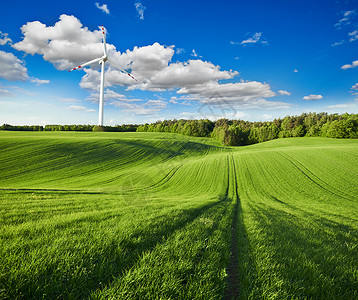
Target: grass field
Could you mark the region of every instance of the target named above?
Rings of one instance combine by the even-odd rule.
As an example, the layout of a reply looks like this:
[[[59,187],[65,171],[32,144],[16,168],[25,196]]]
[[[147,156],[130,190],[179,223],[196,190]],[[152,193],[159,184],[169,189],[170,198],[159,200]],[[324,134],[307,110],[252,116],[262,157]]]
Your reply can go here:
[[[84,299],[232,299],[358,299],[358,141],[317,138],[299,138],[281,139],[255,145],[234,148],[222,147],[211,139],[187,137],[175,134],[145,133],[8,132],[0,132],[0,299]]]

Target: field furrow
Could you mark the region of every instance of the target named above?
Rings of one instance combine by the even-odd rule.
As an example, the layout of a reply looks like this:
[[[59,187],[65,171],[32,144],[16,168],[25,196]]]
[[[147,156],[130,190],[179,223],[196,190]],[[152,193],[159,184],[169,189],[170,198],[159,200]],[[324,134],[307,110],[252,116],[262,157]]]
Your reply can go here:
[[[0,132],[0,289],[1,299],[229,299],[357,299],[358,273],[357,265],[358,249],[358,186],[357,141],[314,138],[281,139],[245,147],[222,147],[210,139],[158,133],[104,133],[44,132]]]

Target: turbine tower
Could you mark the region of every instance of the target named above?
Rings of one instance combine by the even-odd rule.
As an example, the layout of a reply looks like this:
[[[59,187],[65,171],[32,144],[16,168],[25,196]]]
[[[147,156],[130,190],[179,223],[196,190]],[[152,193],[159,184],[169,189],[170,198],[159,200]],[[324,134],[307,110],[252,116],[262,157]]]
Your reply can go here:
[[[83,67],[97,62],[101,65],[101,75],[100,90],[99,111],[99,115],[98,124],[99,126],[103,126],[103,119],[104,97],[104,91],[105,69],[105,62],[108,62],[107,61],[122,72],[126,74],[136,81],[137,81],[132,75],[121,68],[108,58],[107,54],[106,41],[106,36],[105,29],[102,25],[101,27],[103,36],[103,51],[104,53],[102,57],[94,59],[90,61],[69,70],[69,72]]]

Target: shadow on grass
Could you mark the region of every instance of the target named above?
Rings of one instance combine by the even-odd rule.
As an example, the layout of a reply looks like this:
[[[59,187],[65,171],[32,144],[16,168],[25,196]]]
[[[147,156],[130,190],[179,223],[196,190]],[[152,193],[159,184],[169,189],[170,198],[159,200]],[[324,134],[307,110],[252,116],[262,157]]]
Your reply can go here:
[[[112,281],[126,273],[142,256],[146,252],[151,250],[157,245],[165,242],[170,235],[192,222],[207,211],[227,201],[227,195],[221,195],[217,201],[193,209],[185,210],[176,215],[174,219],[168,221],[168,216],[157,217],[149,226],[139,226],[130,236],[120,240],[114,240],[110,243],[104,246],[97,253],[79,255],[73,254],[78,257],[80,261],[69,262],[75,266],[69,267],[63,262],[64,267],[68,267],[63,271],[59,270],[59,260],[54,259],[40,272],[33,274],[32,278],[23,281],[20,287],[17,282],[9,281],[4,286],[0,286],[2,290],[2,297],[7,298],[44,298],[53,299],[74,298],[79,299],[88,298],[95,291],[109,285]],[[73,268],[77,269],[78,273],[74,272]],[[83,272],[78,270],[88,270]]]
[[[285,298],[297,299],[302,298],[339,299],[357,299],[358,295],[357,287],[358,281],[354,275],[357,270],[353,263],[358,255],[357,238],[357,231],[347,226],[330,221],[310,218],[306,215],[305,219],[277,209],[262,204],[253,208],[256,218],[266,237],[265,246],[271,249],[271,269],[260,280],[265,280],[268,285],[273,287],[271,292],[277,291]],[[274,278],[279,279],[282,284],[274,287],[272,282]],[[259,294],[263,295],[265,291],[261,290]],[[274,273],[276,277],[269,277]]]

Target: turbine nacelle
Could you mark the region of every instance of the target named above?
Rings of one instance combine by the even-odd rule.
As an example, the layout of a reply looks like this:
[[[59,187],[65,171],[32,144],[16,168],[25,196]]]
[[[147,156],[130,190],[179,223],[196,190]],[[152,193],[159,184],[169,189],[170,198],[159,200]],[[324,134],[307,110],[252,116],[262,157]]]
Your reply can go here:
[[[103,56],[99,62],[99,64],[106,63],[104,62],[108,61],[108,57],[107,56]]]

